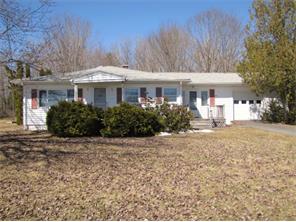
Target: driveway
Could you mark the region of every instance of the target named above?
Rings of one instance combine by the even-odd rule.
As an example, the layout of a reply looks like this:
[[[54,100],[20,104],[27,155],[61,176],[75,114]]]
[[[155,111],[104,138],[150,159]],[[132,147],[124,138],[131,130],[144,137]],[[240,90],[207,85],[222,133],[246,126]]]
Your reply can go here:
[[[293,136],[296,136],[296,127],[295,125],[277,124],[265,123],[258,121],[240,121],[235,123],[238,125],[240,125],[242,126],[260,129],[273,132],[280,133]]]

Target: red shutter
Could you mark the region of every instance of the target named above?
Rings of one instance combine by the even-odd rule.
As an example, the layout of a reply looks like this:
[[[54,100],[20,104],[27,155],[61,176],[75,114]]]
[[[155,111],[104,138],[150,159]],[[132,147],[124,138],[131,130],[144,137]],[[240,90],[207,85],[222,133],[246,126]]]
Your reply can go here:
[[[117,88],[117,104],[121,103],[122,101],[122,88]]]
[[[80,88],[78,90],[78,101],[83,101],[83,90],[84,89]]]
[[[156,97],[162,97],[162,88],[160,87],[156,87]]]
[[[215,105],[215,90],[214,89],[210,89],[209,91],[210,97],[210,107],[214,107]]]
[[[146,88],[140,88],[140,97],[142,97],[146,98]]]
[[[37,109],[38,107],[37,93],[37,89],[32,89],[31,92],[31,105],[32,109]]]

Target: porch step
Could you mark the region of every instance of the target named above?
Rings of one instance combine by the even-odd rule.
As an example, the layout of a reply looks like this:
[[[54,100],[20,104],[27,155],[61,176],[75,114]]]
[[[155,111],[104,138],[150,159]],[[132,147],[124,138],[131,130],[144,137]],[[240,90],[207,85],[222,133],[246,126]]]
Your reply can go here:
[[[194,120],[193,120],[190,122],[193,129],[208,129],[212,128],[212,125],[210,120],[208,119],[196,119]]]

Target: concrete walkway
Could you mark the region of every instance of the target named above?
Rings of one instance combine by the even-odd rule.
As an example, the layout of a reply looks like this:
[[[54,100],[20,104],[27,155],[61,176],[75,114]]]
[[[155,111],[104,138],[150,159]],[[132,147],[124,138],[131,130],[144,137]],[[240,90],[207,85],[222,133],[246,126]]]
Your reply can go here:
[[[258,121],[241,121],[237,122],[237,124],[242,126],[255,128],[273,132],[280,133],[293,136],[296,136],[296,127],[295,125],[277,124],[265,123]]]

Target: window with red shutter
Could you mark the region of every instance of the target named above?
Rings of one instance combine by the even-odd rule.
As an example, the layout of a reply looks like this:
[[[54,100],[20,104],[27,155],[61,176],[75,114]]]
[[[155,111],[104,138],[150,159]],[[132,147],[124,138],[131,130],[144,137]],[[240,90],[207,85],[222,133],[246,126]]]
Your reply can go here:
[[[213,107],[215,106],[215,90],[214,89],[210,89],[209,91],[210,97],[210,106]]]
[[[37,109],[38,107],[37,93],[37,89],[32,89],[31,92],[31,103],[32,109]]]

